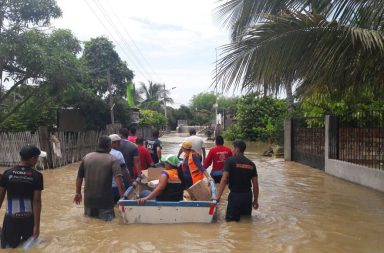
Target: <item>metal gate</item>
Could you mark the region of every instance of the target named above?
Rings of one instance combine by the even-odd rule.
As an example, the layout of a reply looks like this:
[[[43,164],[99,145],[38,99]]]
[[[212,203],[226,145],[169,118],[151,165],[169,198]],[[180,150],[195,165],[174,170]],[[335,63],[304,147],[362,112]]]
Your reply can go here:
[[[292,160],[312,167],[324,170],[325,157],[324,152],[325,131],[324,128],[324,117],[319,118],[293,118],[292,121]]]

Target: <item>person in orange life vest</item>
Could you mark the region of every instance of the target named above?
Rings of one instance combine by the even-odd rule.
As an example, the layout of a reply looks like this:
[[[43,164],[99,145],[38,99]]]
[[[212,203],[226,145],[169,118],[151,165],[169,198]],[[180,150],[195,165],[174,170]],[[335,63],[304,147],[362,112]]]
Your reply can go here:
[[[139,204],[144,204],[148,200],[155,198],[158,201],[175,201],[175,202],[183,200],[183,194],[184,188],[182,182],[182,172],[178,168],[179,159],[174,155],[167,155],[169,156],[162,157],[160,161],[164,162],[165,168],[161,173],[158,186],[147,196],[137,200]]]
[[[224,146],[224,140],[222,136],[218,135],[215,140],[215,142],[216,146],[215,146],[209,150],[208,156],[206,158],[204,162],[204,168],[208,168],[212,163],[212,169],[210,174],[211,176],[215,181],[215,183],[220,183],[221,178],[223,174],[224,164],[224,163],[227,158],[232,156],[232,152],[230,147]]]
[[[185,140],[181,145],[182,152],[184,152],[184,158],[182,164],[183,175],[185,188],[188,188],[200,180],[201,180],[205,177],[204,176],[210,179],[210,176],[206,170],[203,166],[201,162],[199,154],[195,152],[192,148],[192,142],[188,140]]]

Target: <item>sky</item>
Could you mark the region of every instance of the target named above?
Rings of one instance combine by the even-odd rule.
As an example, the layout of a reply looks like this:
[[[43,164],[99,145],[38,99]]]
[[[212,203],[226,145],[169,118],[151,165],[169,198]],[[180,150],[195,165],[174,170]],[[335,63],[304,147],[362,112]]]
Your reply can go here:
[[[70,29],[79,40],[84,41],[100,36],[104,36],[110,39],[115,45],[120,57],[128,63],[128,67],[133,70],[135,75],[134,82],[138,88],[140,82],[148,83],[148,81],[165,84],[167,89],[171,90],[171,96],[176,103],[172,106],[178,108],[181,104],[188,105],[193,95],[203,92],[214,91],[212,85],[215,73],[216,49],[229,42],[229,33],[219,22],[214,13],[214,9],[217,4],[217,0],[56,0],[63,12],[63,16],[59,19],[53,20],[52,25],[56,28],[63,28]]]

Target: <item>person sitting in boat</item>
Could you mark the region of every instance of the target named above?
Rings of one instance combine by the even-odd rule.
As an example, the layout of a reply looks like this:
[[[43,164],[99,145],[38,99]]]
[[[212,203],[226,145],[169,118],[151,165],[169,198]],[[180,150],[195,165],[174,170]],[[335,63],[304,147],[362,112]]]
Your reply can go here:
[[[210,176],[206,169],[206,168],[203,167],[199,154],[192,149],[192,142],[188,140],[185,140],[181,145],[181,149],[184,154],[184,158],[182,164],[182,168],[185,188],[189,188],[190,187],[197,182],[203,179],[205,175],[210,180]]]
[[[161,173],[159,180],[159,184],[157,186],[148,196],[141,198],[137,200],[139,204],[144,204],[148,200],[156,198],[157,201],[173,201],[175,202],[183,200],[183,193],[184,189],[182,181],[182,172],[178,167],[179,159],[174,155],[167,155],[169,156],[162,157],[160,161],[164,162],[165,169]]]

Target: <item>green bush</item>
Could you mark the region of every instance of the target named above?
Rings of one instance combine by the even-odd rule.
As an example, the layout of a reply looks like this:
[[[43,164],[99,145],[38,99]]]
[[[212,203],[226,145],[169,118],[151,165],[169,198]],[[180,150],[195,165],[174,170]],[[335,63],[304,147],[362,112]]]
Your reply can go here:
[[[158,128],[165,127],[167,122],[167,120],[164,115],[161,114],[155,111],[142,109],[144,110],[140,110],[140,117],[139,126],[146,126]]]
[[[241,98],[237,105],[236,120],[238,121],[229,130],[224,132],[224,137],[229,140],[242,139],[252,141],[271,141],[280,144],[283,142],[283,131],[284,133],[283,125],[284,119],[287,114],[287,105],[285,100],[278,99],[270,97],[260,97],[256,94],[251,94]]]

